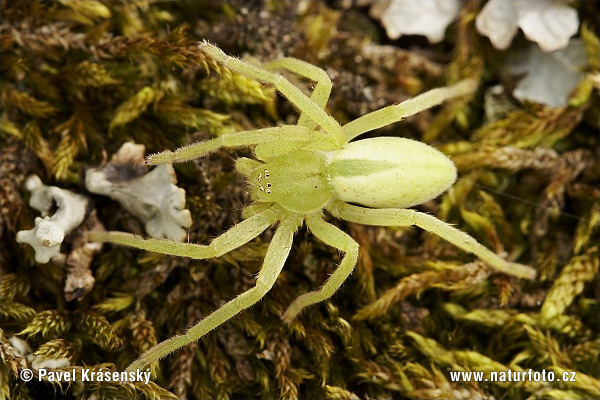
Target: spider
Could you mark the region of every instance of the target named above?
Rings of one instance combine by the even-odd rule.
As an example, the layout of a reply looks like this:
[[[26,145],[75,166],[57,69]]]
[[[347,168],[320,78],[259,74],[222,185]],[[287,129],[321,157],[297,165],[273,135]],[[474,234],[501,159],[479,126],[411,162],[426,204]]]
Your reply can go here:
[[[171,338],[146,351],[128,367],[127,372],[139,369],[198,339],[263,298],[273,286],[290,252],[294,234],[303,223],[322,242],[345,253],[341,262],[320,289],[300,295],[287,309],[281,319],[288,324],[306,307],[330,298],[351,274],[357,262],[359,246],[349,235],[323,219],[323,210],[340,219],[366,225],[387,226],[418,226],[477,256],[498,271],[521,278],[534,279],[535,271],[528,266],[507,262],[465,233],[430,215],[406,208],[422,203],[439,195],[452,185],[456,178],[456,170],[452,162],[438,150],[418,141],[395,137],[381,137],[352,141],[357,136],[395,122],[454,97],[475,91],[474,81],[464,81],[450,87],[434,89],[405,102],[372,112],[342,126],[324,110],[333,85],[324,70],[296,58],[282,58],[260,67],[227,55],[215,45],[205,41],[199,43],[200,50],[227,68],[251,78],[272,85],[301,112],[297,124],[226,134],[214,139],[148,156],[146,164],[155,165],[193,160],[223,148],[254,146],[256,159],[241,158],[236,161],[236,168],[247,180],[253,204],[243,210],[243,221],[206,245],[181,243],[159,239],[143,239],[124,232],[90,232],[90,240],[115,243],[164,254],[201,259],[218,257],[249,242],[275,223],[279,223],[268,249],[254,287],[234,298],[180,335]],[[273,70],[286,70],[316,82],[310,98]]]

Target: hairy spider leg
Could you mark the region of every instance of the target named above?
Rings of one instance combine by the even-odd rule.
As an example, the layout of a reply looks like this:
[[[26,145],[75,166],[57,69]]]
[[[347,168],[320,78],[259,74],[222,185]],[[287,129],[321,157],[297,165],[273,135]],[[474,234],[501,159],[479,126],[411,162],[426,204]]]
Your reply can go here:
[[[459,97],[474,92],[478,86],[474,80],[464,80],[456,84],[448,87],[433,89],[399,104],[382,108],[360,117],[346,124],[342,127],[347,141],[350,141],[363,133],[371,131],[391,124],[430,108],[452,98]]]
[[[302,219],[295,215],[283,219],[275,233],[269,246],[261,269],[257,277],[256,286],[237,296],[187,330],[185,334],[179,335],[160,343],[146,351],[127,368],[127,372],[143,369],[147,365],[152,364],[176,350],[195,341],[245,309],[257,303],[271,289],[280,273],[292,247],[294,233],[302,223]]]
[[[310,136],[308,128],[294,125],[286,125],[288,126],[273,127],[255,130],[231,133],[222,135],[214,139],[195,143],[179,148],[173,151],[166,151],[151,155],[146,158],[146,163],[150,165],[156,165],[189,161],[206,155],[216,151],[223,147],[242,147],[251,146],[263,143],[268,143],[275,142],[275,145],[285,146],[284,143],[296,143],[305,144],[310,141]]]
[[[271,84],[297,108],[315,122],[328,134],[327,138],[330,143],[330,150],[341,149],[346,142],[344,133],[339,123],[322,108],[282,76],[260,67],[251,64],[231,56],[226,55],[222,50],[206,41],[199,43],[198,48],[209,56],[233,71],[265,83]]]
[[[266,69],[284,69],[301,76],[317,83],[310,97],[311,100],[321,108],[324,109],[330,96],[332,88],[332,82],[326,72],[322,69],[304,61],[290,57],[280,59],[263,64]],[[311,119],[306,113],[302,112],[298,120],[297,126],[305,126],[312,130],[316,127],[316,122]]]
[[[536,271],[530,267],[521,264],[508,262],[501,258],[496,254],[479,243],[471,236],[432,216],[409,209],[369,209],[348,204],[337,200],[329,209],[333,216],[349,221],[365,225],[386,226],[417,226],[429,232],[436,234],[445,240],[466,251],[475,255],[498,271],[520,278],[529,279],[535,279]]]
[[[231,251],[247,243],[259,235],[279,219],[278,213],[270,209],[252,216],[244,220],[213,240],[209,245],[203,245],[192,243],[183,243],[162,239],[144,239],[125,232],[113,232],[93,231],[87,233],[88,240],[98,242],[106,242],[133,247],[158,253],[184,257],[189,257],[193,259],[205,259],[218,257]]]
[[[354,269],[358,258],[359,245],[350,236],[333,225],[326,222],[322,219],[322,215],[315,214],[306,218],[306,224],[310,231],[320,240],[329,246],[339,249],[345,253],[343,259],[338,267],[319,290],[309,292],[301,295],[289,306],[282,317],[282,320],[286,323],[290,323],[303,308],[317,303],[327,299],[333,295],[347,279]]]

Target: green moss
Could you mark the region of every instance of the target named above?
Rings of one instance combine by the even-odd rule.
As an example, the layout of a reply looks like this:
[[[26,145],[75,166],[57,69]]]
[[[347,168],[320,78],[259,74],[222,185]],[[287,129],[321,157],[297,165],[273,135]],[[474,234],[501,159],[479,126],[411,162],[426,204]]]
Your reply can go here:
[[[467,5],[441,45],[418,51],[419,41],[408,38],[380,46],[378,26],[366,16],[366,10],[333,8],[322,2],[227,2],[221,2],[5,1],[0,6],[0,105],[0,179],[1,191],[0,226],[0,398],[232,398],[449,398],[468,397],[585,399],[598,396],[598,249],[598,132],[597,21],[586,21],[581,33],[590,57],[590,73],[575,92],[568,107],[555,109],[503,99],[504,112],[488,123],[482,94],[496,82],[501,65],[496,53],[473,29],[477,3]],[[331,273],[341,256],[301,230],[295,239],[294,249],[275,287],[264,300],[206,337],[154,365],[151,384],[22,382],[17,373],[31,363],[9,339],[19,336],[39,358],[66,358],[77,368],[121,370],[147,348],[180,332],[253,284],[271,233],[221,258],[201,262],[106,246],[90,265],[95,282],[90,293],[68,302],[63,289],[68,270],[59,265],[36,265],[30,249],[15,242],[16,231],[30,229],[37,214],[28,207],[23,183],[28,174],[37,173],[46,183],[84,194],[84,169],[100,165],[128,140],[144,144],[149,154],[228,132],[273,126],[296,118],[295,110],[270,88],[231,72],[204,56],[194,45],[200,39],[210,39],[230,54],[248,55],[264,62],[289,54],[324,68],[335,82],[327,110],[343,123],[419,92],[469,77],[480,81],[479,94],[384,129],[376,134],[413,138],[432,143],[453,157],[461,176],[449,193],[418,207],[455,225],[498,253],[540,269],[540,282],[524,282],[497,275],[441,239],[418,231],[367,227],[339,222],[361,245],[360,259],[353,276],[331,300],[308,309],[288,327],[279,318],[294,298],[320,285]],[[233,172],[235,155],[221,152],[175,168],[194,220],[188,240],[205,243],[240,220],[241,205],[248,203],[244,181]],[[506,371],[576,371],[577,383],[452,382],[447,371]],[[144,234],[138,222],[113,202],[100,196],[93,198],[98,217],[107,228]],[[290,76],[305,91],[311,84]],[[74,240],[68,237],[62,251],[69,252]]]

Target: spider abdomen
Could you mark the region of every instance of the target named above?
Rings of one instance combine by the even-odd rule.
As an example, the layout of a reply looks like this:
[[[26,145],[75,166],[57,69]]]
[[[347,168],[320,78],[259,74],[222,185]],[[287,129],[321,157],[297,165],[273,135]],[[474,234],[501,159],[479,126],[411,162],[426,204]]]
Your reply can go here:
[[[417,141],[404,138],[386,137],[378,137],[349,143],[340,151],[332,153],[328,161],[328,171],[330,182],[338,198],[343,201],[379,208],[405,208],[422,203],[439,195],[452,185],[456,178],[456,168],[450,159],[433,147]]]

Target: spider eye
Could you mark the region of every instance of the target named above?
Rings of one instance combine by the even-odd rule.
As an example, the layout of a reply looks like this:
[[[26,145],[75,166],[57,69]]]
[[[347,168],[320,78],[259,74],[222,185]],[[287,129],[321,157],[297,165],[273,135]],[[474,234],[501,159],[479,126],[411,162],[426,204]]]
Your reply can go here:
[[[269,172],[266,168],[264,171],[264,175],[265,179],[268,179],[270,176]]]
[[[267,185],[267,188],[269,188],[273,185],[271,183],[267,183],[266,187]]]

